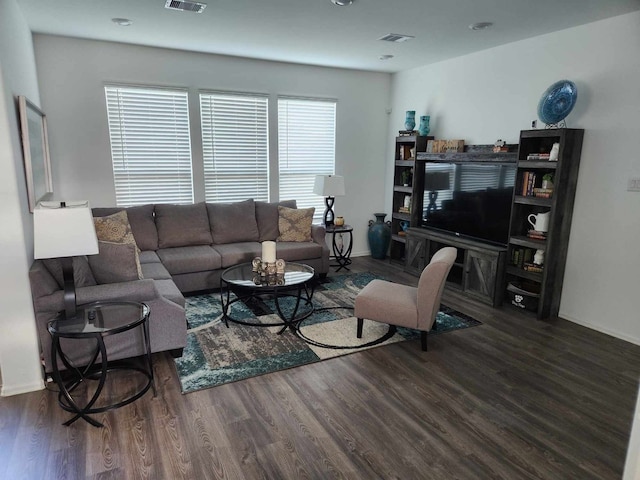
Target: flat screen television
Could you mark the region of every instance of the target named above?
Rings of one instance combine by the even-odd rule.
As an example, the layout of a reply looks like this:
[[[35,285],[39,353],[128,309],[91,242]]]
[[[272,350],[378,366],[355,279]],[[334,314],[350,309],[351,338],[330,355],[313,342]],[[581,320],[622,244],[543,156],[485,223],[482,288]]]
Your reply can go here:
[[[423,208],[421,226],[498,245],[508,244],[510,214],[516,173],[516,163],[472,162],[466,161],[457,163],[425,162],[425,182]]]

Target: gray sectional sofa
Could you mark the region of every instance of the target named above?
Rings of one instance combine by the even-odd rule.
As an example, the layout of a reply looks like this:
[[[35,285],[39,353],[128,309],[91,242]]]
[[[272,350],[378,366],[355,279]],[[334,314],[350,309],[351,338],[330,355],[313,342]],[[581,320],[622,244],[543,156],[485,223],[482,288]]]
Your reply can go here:
[[[261,241],[278,239],[278,205],[296,208],[295,200],[276,203],[247,200],[229,204],[200,203],[191,205],[174,205],[158,204],[125,208],[128,220],[139,251],[139,260],[143,279],[104,283],[105,275],[97,270],[97,262],[92,258],[80,257],[74,258],[74,271],[78,304],[100,301],[130,300],[144,302],[150,307],[150,332],[152,352],[169,351],[178,356],[186,344],[185,294],[219,288],[221,273],[230,266],[249,261],[261,254]],[[52,371],[50,356],[51,341],[46,324],[64,309],[61,268],[57,260],[36,260],[30,270],[30,279],[38,332],[46,371]],[[289,262],[301,262],[312,266],[319,275],[325,276],[329,269],[329,250],[325,240],[325,227],[312,225],[311,242],[277,242],[277,257]],[[105,338],[110,361],[141,355],[140,331],[127,336],[117,335]],[[81,366],[86,361],[93,346],[89,342],[83,346],[76,340],[71,344],[65,343],[63,338],[62,346],[66,353],[73,347],[74,361]],[[123,210],[122,208],[93,208],[93,217],[104,217]]]

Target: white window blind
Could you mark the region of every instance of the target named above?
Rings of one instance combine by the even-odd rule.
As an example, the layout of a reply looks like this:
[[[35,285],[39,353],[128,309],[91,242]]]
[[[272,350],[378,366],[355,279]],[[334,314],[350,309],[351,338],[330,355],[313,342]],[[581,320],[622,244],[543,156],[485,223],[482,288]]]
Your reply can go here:
[[[280,200],[296,199],[299,208],[315,207],[314,223],[320,223],[325,209],[324,198],[313,193],[315,175],[331,175],[335,173],[335,147],[336,101],[278,98],[279,194]]]
[[[143,87],[113,86],[107,85],[105,89],[117,206],[139,205],[149,203],[193,203],[193,189],[187,91]]]
[[[205,197],[207,202],[231,202],[251,199],[269,201],[268,150],[268,97],[246,94],[221,93],[200,93],[200,102],[205,183]]]

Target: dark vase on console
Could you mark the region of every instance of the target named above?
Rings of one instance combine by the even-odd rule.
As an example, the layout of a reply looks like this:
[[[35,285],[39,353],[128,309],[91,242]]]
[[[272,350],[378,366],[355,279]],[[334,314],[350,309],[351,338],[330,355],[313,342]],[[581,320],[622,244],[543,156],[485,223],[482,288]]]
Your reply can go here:
[[[377,221],[370,220],[369,222],[368,239],[372,258],[377,259],[385,259],[389,246],[391,238],[391,227],[390,222],[385,222],[386,213],[373,213]]]

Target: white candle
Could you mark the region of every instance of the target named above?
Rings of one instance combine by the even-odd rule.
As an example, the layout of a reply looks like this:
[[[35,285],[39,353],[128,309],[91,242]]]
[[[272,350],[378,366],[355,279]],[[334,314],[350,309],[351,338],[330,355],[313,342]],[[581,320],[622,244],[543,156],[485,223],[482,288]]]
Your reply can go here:
[[[276,242],[272,241],[264,241],[262,244],[262,262],[267,263],[274,263],[276,260]]]

